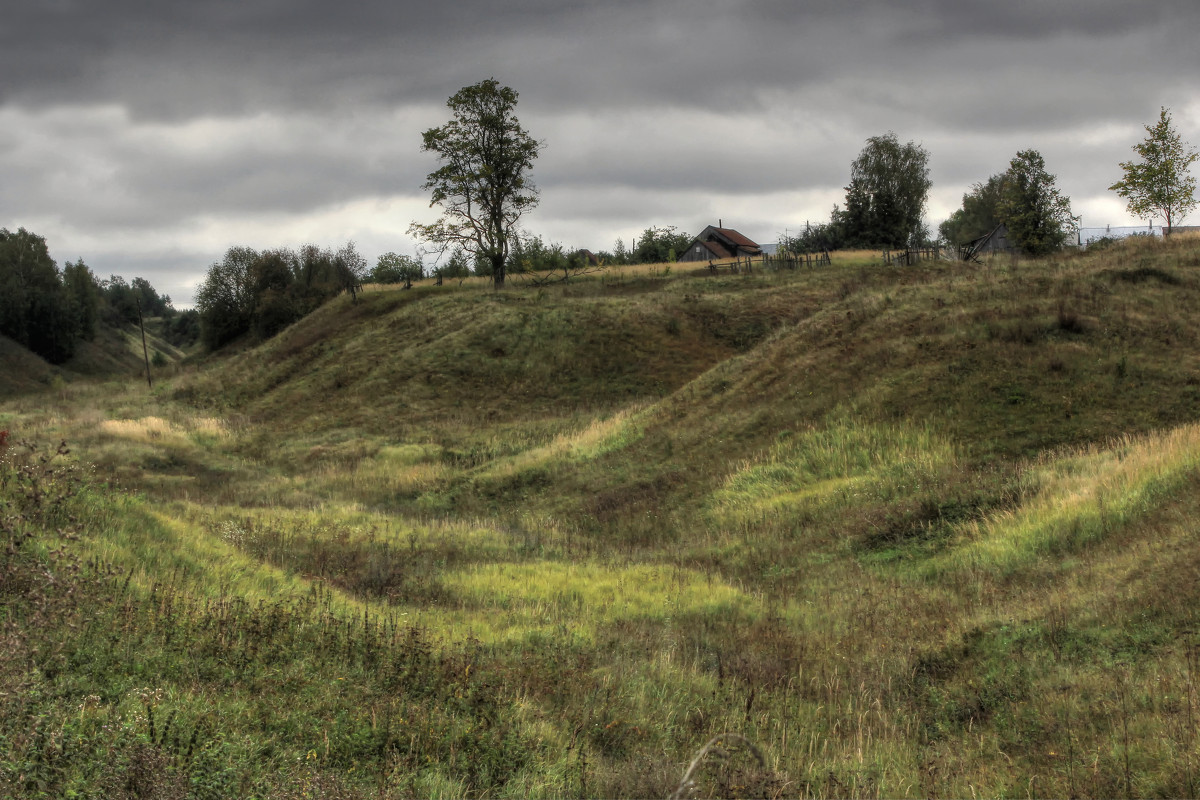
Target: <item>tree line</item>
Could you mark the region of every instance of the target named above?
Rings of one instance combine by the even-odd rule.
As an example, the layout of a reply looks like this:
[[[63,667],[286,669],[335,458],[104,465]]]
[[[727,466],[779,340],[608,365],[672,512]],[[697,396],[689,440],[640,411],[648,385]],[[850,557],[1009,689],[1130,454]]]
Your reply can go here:
[[[1035,150],[1021,151],[1011,160],[1008,171],[974,187],[963,197],[963,206],[941,224],[936,238],[922,220],[930,187],[928,150],[911,141],[901,144],[892,132],[884,135],[871,137],[853,164],[844,206],[835,206],[829,222],[811,226],[793,237],[785,237],[784,248],[798,253],[845,249],[901,250],[932,246],[939,240],[957,248],[992,232],[1001,223],[1008,225],[1009,237],[1025,254],[1038,255],[1049,253],[1067,242],[1078,221],[1071,213],[1069,199],[1056,187],[1056,178],[1046,170],[1043,157]]]
[[[628,246],[619,238],[611,252],[572,251],[521,229],[520,220],[539,200],[529,173],[544,144],[532,138],[514,115],[518,93],[490,78],[463,89],[448,99],[452,120],[422,133],[422,149],[435,154],[441,163],[423,185],[442,214],[433,224],[412,223],[408,231],[423,243],[418,258],[386,252],[371,271],[351,243],[336,251],[311,245],[260,252],[247,247],[230,247],[223,260],[212,265],[197,297],[202,341],[212,349],[244,335],[267,338],[341,292],[355,293],[364,282],[400,284],[407,288],[421,278],[488,277],[500,288],[509,274],[562,271],[565,276],[588,265],[672,262],[689,247],[691,236],[671,226],[651,226]],[[870,138],[851,166],[844,204],[834,206],[829,219],[782,241],[783,248],[798,253],[844,249],[901,249],[931,245],[936,239],[923,220],[930,187],[929,151],[890,132]],[[1018,152],[1005,171],[971,187],[959,209],[938,228],[939,239],[951,245],[964,245],[1006,223],[1011,241],[1031,256],[1050,252],[1067,242],[1078,221],[1039,152],[1031,149]],[[1170,225],[1194,206],[1186,170],[1197,155],[1179,142],[1164,108],[1161,122],[1138,152],[1155,166],[1125,163],[1126,179],[1110,188],[1129,198],[1131,213],[1165,213]],[[1165,181],[1174,187],[1169,199],[1155,193]],[[427,271],[421,257],[434,254],[434,267]]]
[[[514,231],[505,263],[506,275],[582,270],[591,265],[625,265],[651,263],[674,262],[690,245],[693,236],[672,226],[652,226],[647,228],[627,246],[619,237],[612,249],[593,252],[582,250],[569,250],[561,243],[548,241],[540,235],[523,230]],[[365,283],[388,284],[410,286],[414,281],[426,278],[447,279],[470,277],[493,278],[492,262],[475,256],[461,246],[449,250],[433,267],[426,267],[420,258],[390,253],[380,256],[378,263],[364,278]]]
[[[211,265],[195,296],[201,324],[201,339],[208,348],[215,349],[249,333],[264,339],[309,313],[330,298],[347,291],[356,296],[366,274],[366,261],[351,242],[336,251],[310,244],[294,249],[283,248],[261,251],[248,247],[235,246],[228,249],[222,260]]]
[[[496,287],[503,285],[505,273],[514,266],[509,256],[525,244],[519,234],[518,219],[537,204],[537,191],[528,174],[543,145],[528,134],[514,115],[518,93],[490,78],[461,90],[447,100],[453,119],[424,133],[422,150],[435,153],[442,165],[428,176],[424,188],[431,191],[431,206],[441,206],[441,218],[433,224],[413,223],[408,231],[437,250],[452,248],[489,263]],[[795,237],[784,237],[783,247],[799,252],[845,249],[903,249],[931,245],[935,237],[923,221],[931,181],[928,150],[912,141],[902,144],[893,132],[870,137],[851,167],[844,204],[834,206],[829,221],[810,226]],[[963,199],[963,206],[939,227],[938,236],[948,244],[962,246],[1005,224],[1011,241],[1025,254],[1042,255],[1064,245],[1077,227],[1078,220],[1039,151],[1025,148],[1013,156],[1006,171],[973,186]],[[1134,147],[1141,159],[1120,164],[1126,177],[1109,188],[1128,200],[1129,213],[1139,216],[1163,216],[1169,228],[1194,207],[1195,180],[1186,172],[1198,155],[1178,137],[1165,107],[1156,126],[1146,126],[1147,140]],[[687,247],[687,238],[658,247],[663,229],[650,229],[632,255],[618,239],[616,252],[603,254],[614,264],[632,258],[642,261],[668,261]]]
[[[23,228],[15,232],[0,228],[0,332],[53,364],[61,364],[73,357],[79,342],[94,340],[99,323],[116,327],[126,324],[137,324],[140,316],[163,318],[163,336],[175,346],[185,347],[195,342],[199,334],[199,321],[196,312],[178,312],[168,296],[159,294],[147,280],[139,277],[129,282],[116,274],[105,280],[99,280],[81,258],[60,268],[51,257],[44,238]]]

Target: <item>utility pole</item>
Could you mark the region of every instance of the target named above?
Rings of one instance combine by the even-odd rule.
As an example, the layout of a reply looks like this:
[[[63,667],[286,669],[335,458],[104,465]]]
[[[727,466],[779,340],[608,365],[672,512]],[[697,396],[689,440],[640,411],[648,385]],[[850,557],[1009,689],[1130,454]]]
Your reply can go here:
[[[149,359],[141,307],[140,302],[140,298],[135,297],[135,301],[137,306],[139,318],[139,325],[141,333],[145,363],[148,388],[152,389],[152,385]]]

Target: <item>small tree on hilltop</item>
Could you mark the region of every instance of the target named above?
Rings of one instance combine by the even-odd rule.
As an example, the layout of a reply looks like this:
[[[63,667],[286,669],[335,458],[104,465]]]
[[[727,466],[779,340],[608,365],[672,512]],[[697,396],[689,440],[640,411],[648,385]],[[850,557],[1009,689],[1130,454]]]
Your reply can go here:
[[[1142,160],[1120,163],[1126,177],[1108,188],[1128,201],[1127,209],[1131,214],[1143,218],[1163,218],[1169,230],[1195,208],[1197,202],[1194,196],[1197,181],[1189,172],[1190,165],[1200,157],[1196,150],[1182,140],[1178,132],[1173,128],[1169,109],[1162,107],[1158,124],[1144,126],[1149,136],[1133,147]]]
[[[514,113],[518,93],[490,78],[456,92],[447,102],[454,118],[443,126],[424,131],[422,150],[436,153],[443,166],[429,174],[423,188],[431,191],[431,205],[442,206],[442,218],[429,226],[413,222],[408,232],[442,250],[459,247],[488,262],[495,287],[503,287],[510,248],[520,216],[537,205],[537,192],[527,175],[542,146],[522,128]]]

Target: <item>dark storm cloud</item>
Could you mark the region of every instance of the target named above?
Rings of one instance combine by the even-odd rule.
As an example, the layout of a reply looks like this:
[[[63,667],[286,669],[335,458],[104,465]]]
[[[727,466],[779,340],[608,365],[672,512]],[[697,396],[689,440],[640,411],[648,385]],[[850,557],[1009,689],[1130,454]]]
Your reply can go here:
[[[1032,0],[1004,4],[931,0],[909,4],[775,0],[712,0],[588,3],[530,0],[502,3],[474,0],[425,4],[197,0],[189,3],[25,3],[13,8],[0,35],[0,99],[25,105],[110,102],[122,104],[137,118],[176,119],[208,114],[237,115],[276,109],[323,110],[331,114],[372,106],[441,101],[456,88],[491,74],[521,90],[524,103],[535,109],[704,107],[746,112],[764,110],[763,94],[773,90],[798,91],[839,80],[848,86],[847,102],[872,93],[889,105],[921,104],[931,113],[966,102],[959,114],[942,113],[949,122],[991,124],[1040,113],[1081,81],[1119,93],[1174,74],[1186,81],[1198,62],[1188,41],[1200,20],[1200,7],[1188,0],[1132,4],[1101,0],[1050,3]],[[944,81],[967,83],[966,91],[940,92]]]
[[[1198,16],[1192,3],[1045,2],[1034,0],[1005,4],[929,0],[899,8],[877,3],[796,3],[782,0],[574,3],[554,2],[352,3],[200,0],[186,3],[25,3],[11,10],[0,38],[1,98],[26,103],[116,101],[138,114],[164,117],[208,113],[245,113],[280,107],[345,109],[366,103],[438,102],[452,89],[493,73],[544,103],[575,107],[592,103],[711,103],[744,108],[753,106],[763,88],[808,86],[834,77],[864,76],[886,87],[904,87],[899,77],[944,78],[946,55],[958,59],[957,68],[986,80],[998,65],[989,43],[1033,42],[1043,49],[1046,38],[1065,37],[1094,42],[1090,59],[1049,50],[1022,57],[1050,80],[1113,63],[1127,73],[1144,59],[1195,62],[1188,48],[1123,54],[1118,39],[1149,31],[1190,35]]]
[[[535,0],[501,4],[461,2],[418,4],[386,2],[354,3],[197,0],[185,3],[25,3],[12,10],[0,35],[0,67],[6,79],[0,90],[0,99],[30,104],[116,100],[137,113],[163,117],[205,113],[239,113],[277,107],[352,107],[365,102],[434,101],[446,98],[446,86],[473,82],[491,65],[553,49],[564,29],[580,34],[608,16],[628,17],[622,7],[641,8],[641,3],[576,4]],[[530,39],[540,42],[532,51],[524,48]]]

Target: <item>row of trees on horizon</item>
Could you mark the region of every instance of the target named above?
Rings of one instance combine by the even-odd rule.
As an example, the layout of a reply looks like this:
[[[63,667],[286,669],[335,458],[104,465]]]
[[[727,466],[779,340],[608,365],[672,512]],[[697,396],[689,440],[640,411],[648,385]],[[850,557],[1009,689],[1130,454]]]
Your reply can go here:
[[[427,277],[454,279],[472,276],[491,277],[492,264],[457,247],[439,265],[427,270],[419,259],[390,252],[380,256],[372,269],[351,241],[336,251],[311,244],[300,247],[263,250],[239,246],[229,248],[222,260],[211,265],[196,297],[202,342],[212,350],[248,334],[257,339],[266,339],[342,292],[356,293],[364,283],[395,284],[411,287],[413,282]],[[511,273],[583,270],[592,262],[584,251],[565,252],[561,245],[548,245],[539,235],[523,234],[516,237],[506,259],[506,270]],[[673,260],[690,242],[689,236],[670,227],[650,227],[640,236],[634,248],[627,250],[619,240],[615,253],[600,253],[594,257],[608,264],[651,263]]]
[[[543,145],[524,129],[515,115],[517,92],[490,79],[465,87],[448,99],[451,121],[422,133],[422,150],[436,155],[442,166],[428,175],[424,186],[441,215],[433,224],[413,223],[408,232],[441,254],[465,251],[487,265],[497,287],[502,286],[513,252],[524,244],[518,221],[537,204],[537,191],[528,175]],[[804,252],[843,249],[901,249],[930,244],[936,239],[923,221],[930,184],[928,150],[912,141],[902,144],[892,132],[870,138],[851,166],[844,204],[833,208],[830,219],[780,243],[787,249]],[[1066,244],[1079,222],[1037,149],[1019,150],[1005,172],[973,186],[958,210],[939,227],[937,239],[957,247],[989,233],[1002,223],[1008,226],[1009,238],[1024,253],[1041,256]],[[1182,141],[1172,124],[1169,110],[1163,107],[1158,124],[1146,127],[1148,138],[1134,147],[1140,160],[1120,164],[1125,177],[1109,188],[1127,200],[1129,212],[1141,217],[1163,216],[1169,228],[1194,208],[1195,181],[1188,172],[1198,153]],[[655,258],[668,261],[688,245],[685,235],[678,245]],[[617,252],[603,254],[620,264],[624,245],[618,241]]]
[[[650,226],[628,246],[619,238],[610,252],[570,251],[520,227],[521,216],[537,204],[537,192],[527,175],[543,145],[528,135],[515,116],[517,92],[490,79],[463,89],[448,100],[452,121],[423,133],[423,150],[434,153],[443,165],[429,175],[424,186],[443,216],[432,224],[413,223],[408,230],[423,243],[416,257],[385,252],[371,269],[351,241],[337,250],[315,245],[262,251],[234,245],[210,268],[198,291],[195,314],[178,321],[180,341],[196,336],[212,350],[241,337],[267,338],[342,292],[356,293],[363,283],[401,284],[406,288],[426,276],[440,280],[482,275],[501,288],[508,274],[562,272],[563,276],[598,265],[672,262],[689,247],[691,236],[672,226]],[[959,247],[1005,224],[1011,239],[1022,252],[1036,256],[1052,252],[1069,242],[1079,221],[1037,149],[1022,150],[1012,158],[1006,171],[974,185],[959,208],[933,233],[923,221],[931,184],[927,149],[890,132],[869,138],[851,167],[844,203],[834,206],[828,221],[781,240],[782,249],[800,253],[852,249],[903,249],[941,243]],[[104,312],[115,320],[136,321],[136,312],[169,317],[177,313],[144,279],[98,281],[81,260],[60,270],[49,257],[44,240],[22,229],[14,234],[0,228],[0,331],[57,364],[70,357],[76,342],[93,337],[98,313]],[[1129,211],[1139,216],[1162,216],[1171,227],[1195,207],[1195,181],[1187,171],[1199,155],[1180,138],[1165,107],[1144,142],[1134,146],[1140,160],[1120,164],[1126,177],[1109,188],[1128,200]],[[481,149],[479,141],[500,143]],[[433,254],[433,267],[423,264]]]
[[[960,248],[1005,224],[1011,241],[1027,256],[1047,255],[1071,243],[1080,219],[1072,213],[1070,198],[1060,191],[1039,150],[1021,150],[1011,159],[1007,170],[973,185],[963,196],[962,206],[939,226],[936,238],[922,221],[929,188],[928,151],[913,142],[901,145],[893,133],[871,138],[853,164],[844,207],[834,206],[829,222],[809,227],[797,236],[785,239],[784,246],[799,251],[850,249],[899,249],[929,246],[938,243]],[[1169,109],[1161,108],[1158,123],[1146,126],[1147,138],[1133,147],[1140,159],[1120,163],[1124,178],[1108,188],[1126,200],[1129,213],[1142,218],[1162,218],[1169,230],[1195,208],[1195,180],[1188,171],[1199,156],[1175,131]]]

